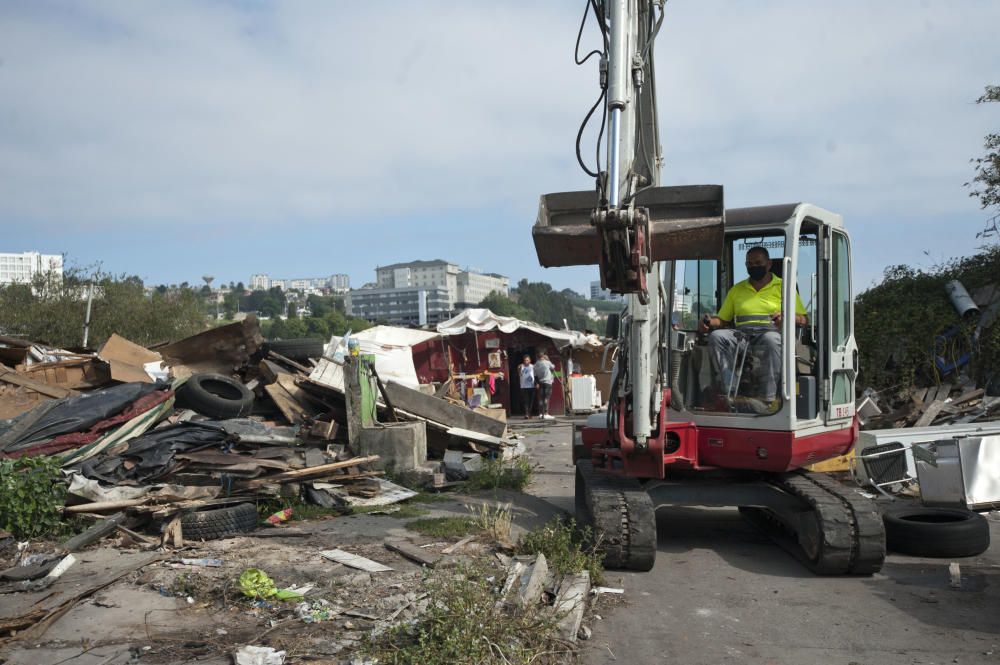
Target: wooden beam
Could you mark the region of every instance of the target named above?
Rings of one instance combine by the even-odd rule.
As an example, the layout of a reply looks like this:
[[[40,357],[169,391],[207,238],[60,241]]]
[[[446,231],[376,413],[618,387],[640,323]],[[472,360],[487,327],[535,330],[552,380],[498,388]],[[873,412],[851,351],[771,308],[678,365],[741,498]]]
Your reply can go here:
[[[403,541],[387,541],[383,543],[387,550],[396,552],[408,559],[421,565],[433,568],[439,560],[440,556],[429,553],[411,543]]]
[[[125,512],[120,512],[96,523],[83,532],[72,537],[63,544],[63,548],[69,552],[75,552],[110,535],[120,527],[125,518]]]
[[[78,395],[77,391],[50,385],[26,377],[10,368],[5,365],[0,364],[0,381],[28,388],[44,395],[55,398],[61,398]]]
[[[506,430],[506,424],[473,411],[464,406],[453,405],[444,400],[390,381],[385,386],[386,391],[397,409],[446,426],[475,431],[501,438]]]
[[[267,484],[321,477],[332,471],[371,463],[380,459],[378,455],[363,457],[358,457],[343,461],[276,474],[246,482],[243,486],[249,489]]]
[[[916,427],[925,427],[930,425],[938,415],[945,405],[945,402],[941,400],[935,400],[925,409],[923,413],[913,426]]]

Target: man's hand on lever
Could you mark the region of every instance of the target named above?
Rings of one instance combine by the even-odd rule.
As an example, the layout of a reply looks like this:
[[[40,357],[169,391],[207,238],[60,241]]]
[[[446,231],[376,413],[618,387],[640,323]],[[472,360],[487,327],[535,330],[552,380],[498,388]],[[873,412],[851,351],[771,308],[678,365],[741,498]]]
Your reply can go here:
[[[774,325],[780,328],[783,318],[780,311],[772,314],[771,319]],[[795,322],[797,326],[805,326],[807,323],[807,317],[803,315],[795,314]]]

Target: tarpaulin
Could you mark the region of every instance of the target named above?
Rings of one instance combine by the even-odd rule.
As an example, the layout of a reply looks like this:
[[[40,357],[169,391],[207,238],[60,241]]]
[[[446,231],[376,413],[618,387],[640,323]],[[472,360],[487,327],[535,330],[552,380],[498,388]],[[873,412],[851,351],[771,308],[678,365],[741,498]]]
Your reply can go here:
[[[577,348],[588,346],[601,347],[601,342],[596,336],[575,331],[554,329],[518,319],[514,317],[496,315],[491,310],[483,308],[469,308],[453,318],[437,324],[437,332],[447,336],[463,334],[468,331],[481,332],[495,330],[505,333],[512,333],[523,328],[554,340],[561,346],[567,345]]]
[[[96,424],[120,413],[143,396],[156,392],[165,392],[168,386],[163,384],[127,383],[76,396],[61,399],[55,402],[47,402],[34,409],[0,425],[0,452],[12,452],[29,447],[35,443],[52,439],[61,435],[88,431]],[[43,409],[43,414],[39,418],[37,409]]]
[[[175,394],[170,390],[158,390],[139,397],[120,412],[96,423],[85,431],[64,434],[45,441],[35,443],[6,452],[0,453],[1,457],[14,458],[26,456],[51,455],[78,448],[96,441],[107,431],[132,420],[169,400]]]
[[[390,326],[377,326],[351,335],[351,340],[358,340],[361,354],[370,354],[375,356],[375,368],[381,380],[385,382],[390,381],[414,388],[419,385],[412,356],[412,346],[428,340],[440,337],[438,333]],[[334,357],[338,346],[342,344],[343,338],[334,335],[326,348],[325,357],[317,365],[310,375],[310,379],[343,392],[343,366],[330,358]]]

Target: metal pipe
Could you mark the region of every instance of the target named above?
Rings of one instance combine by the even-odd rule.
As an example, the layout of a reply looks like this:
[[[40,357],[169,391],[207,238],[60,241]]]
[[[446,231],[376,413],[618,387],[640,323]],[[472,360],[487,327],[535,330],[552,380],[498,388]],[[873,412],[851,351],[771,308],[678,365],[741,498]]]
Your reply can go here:
[[[613,108],[610,112],[610,124],[608,140],[608,200],[610,208],[617,208],[620,203],[620,154],[621,108]]]
[[[945,284],[945,290],[949,297],[953,306],[959,315],[964,318],[970,315],[977,315],[981,312],[964,286],[959,280],[951,280]]]
[[[91,318],[91,313],[94,288],[94,284],[92,279],[89,286],[88,298],[87,302],[82,343],[83,348],[87,348],[89,337],[89,329]]]

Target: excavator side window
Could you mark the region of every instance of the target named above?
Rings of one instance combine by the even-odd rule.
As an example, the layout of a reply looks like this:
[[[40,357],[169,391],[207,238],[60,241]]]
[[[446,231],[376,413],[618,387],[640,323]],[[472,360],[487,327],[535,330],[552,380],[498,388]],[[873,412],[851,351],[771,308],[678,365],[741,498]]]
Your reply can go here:
[[[690,260],[677,262],[677,280],[680,284],[674,299],[673,323],[679,330],[697,331],[698,323],[706,314],[714,315],[718,310],[718,262],[713,260]]]

